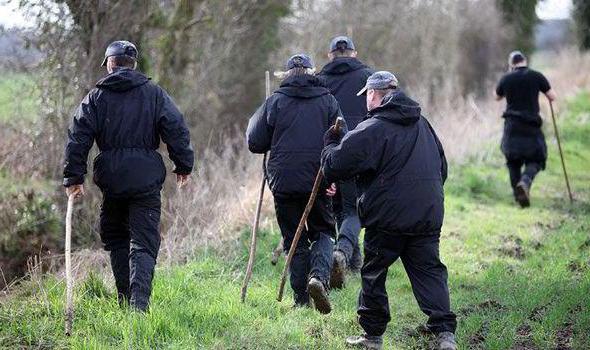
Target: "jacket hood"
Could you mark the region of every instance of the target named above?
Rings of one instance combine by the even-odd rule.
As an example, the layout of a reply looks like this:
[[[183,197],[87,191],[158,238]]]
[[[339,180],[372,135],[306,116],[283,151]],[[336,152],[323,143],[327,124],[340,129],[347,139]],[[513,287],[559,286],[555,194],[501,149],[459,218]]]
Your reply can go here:
[[[286,78],[281,84],[279,89],[276,92],[292,97],[301,98],[312,98],[322,96],[330,93],[328,89],[324,85],[320,79],[314,76],[305,74],[306,75],[298,75]]]
[[[116,70],[112,73],[99,80],[96,84],[97,87],[117,92],[122,92],[127,91],[139,86],[146,84],[150,79],[143,74],[135,70],[127,68],[124,68]]]
[[[369,112],[369,117],[374,117],[380,119],[387,120],[394,123],[402,125],[410,125],[415,123],[420,119],[421,113],[421,108],[418,103],[407,96],[401,91],[397,91],[384,97],[381,106],[374,109]]]
[[[324,66],[322,70],[318,75],[339,75],[347,73],[368,67],[356,58],[350,57],[338,57],[333,60]]]

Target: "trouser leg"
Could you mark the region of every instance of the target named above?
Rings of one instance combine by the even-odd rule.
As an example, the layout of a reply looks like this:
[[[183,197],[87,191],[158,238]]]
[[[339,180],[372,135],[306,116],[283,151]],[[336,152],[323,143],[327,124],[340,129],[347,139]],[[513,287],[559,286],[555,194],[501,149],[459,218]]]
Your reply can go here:
[[[115,281],[119,303],[123,304],[129,301],[130,297],[130,274],[129,261],[130,239],[128,220],[128,204],[126,200],[109,198],[105,197],[101,206],[100,221],[100,237],[106,251],[109,251],[112,270]]]
[[[356,206],[357,192],[354,180],[346,180],[348,181],[343,181],[338,184],[338,192],[341,198],[341,210],[338,216],[338,225],[339,229],[336,249],[341,251],[345,256],[348,266],[351,266],[354,257],[355,251],[359,253],[358,240],[361,227],[360,220],[357,213]],[[360,256],[356,256],[357,260]]]
[[[541,169],[541,165],[539,163],[533,162],[526,162],[525,168],[521,178],[522,181],[526,182],[529,187],[531,186],[535,177]]]
[[[456,316],[450,309],[450,303],[449,290],[447,284],[447,278],[448,278],[446,266],[440,261],[439,254],[439,235],[433,235],[431,236],[421,236],[409,238],[404,251],[401,257],[403,264],[411,283],[413,292],[420,308],[428,317],[427,325],[430,330],[436,333],[447,331],[454,333],[456,328]]]
[[[507,166],[509,171],[511,187],[512,187],[514,194],[515,192],[516,186],[521,179],[521,176],[523,161],[519,159],[508,159],[506,163]]]
[[[152,283],[156,261],[161,241],[159,230],[161,207],[160,191],[136,197],[130,200],[129,211],[130,234],[131,238],[130,243],[130,283],[131,299],[130,304],[137,309],[141,311],[146,311],[148,307],[152,289]]]
[[[391,319],[386,288],[385,284],[389,266],[394,263],[401,253],[404,242],[403,238],[396,236],[383,237],[383,234],[369,231],[365,233],[364,244],[364,261],[361,271],[361,290],[359,295],[357,312],[359,316],[359,323],[366,333],[371,336],[381,336],[385,331],[388,323]]]
[[[304,305],[309,303],[309,297],[307,291],[307,284],[309,272],[310,246],[306,230],[304,230],[298,242],[289,268],[290,278],[290,283],[294,293],[294,300],[296,305]],[[283,197],[275,196],[274,200],[276,216],[284,242],[283,247],[285,254],[288,254],[293,241],[296,230],[304,210],[304,198]]]
[[[332,204],[325,194],[319,193],[316,199],[308,217],[308,229],[307,236],[311,244],[310,277],[318,278],[328,290],[329,285],[330,273],[332,267],[332,263],[335,234],[335,225],[333,217]]]

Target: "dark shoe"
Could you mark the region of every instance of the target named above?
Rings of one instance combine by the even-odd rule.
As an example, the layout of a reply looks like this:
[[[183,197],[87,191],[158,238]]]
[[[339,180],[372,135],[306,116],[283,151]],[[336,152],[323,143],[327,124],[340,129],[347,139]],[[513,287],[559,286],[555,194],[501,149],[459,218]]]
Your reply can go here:
[[[521,180],[516,186],[515,191],[515,196],[516,200],[520,205],[523,208],[529,207],[530,205],[529,193],[530,187],[526,182]]]
[[[346,263],[346,259],[343,252],[336,250],[333,254],[333,262],[330,279],[330,288],[335,289],[342,289],[345,283]]]
[[[364,334],[360,336],[351,336],[346,339],[346,344],[351,347],[355,347],[367,349],[383,349],[383,340],[381,336],[371,336]]]
[[[331,312],[331,305],[329,299],[328,294],[324,285],[320,280],[314,277],[309,280],[308,284],[308,288],[309,296],[313,299],[315,308],[322,314],[327,314]]]
[[[453,333],[449,332],[441,332],[436,335],[436,349],[439,350],[456,350],[457,346],[455,341],[455,337]]]
[[[353,253],[348,266],[350,271],[354,273],[359,273],[361,269],[363,262],[362,254],[361,253],[360,249],[357,244],[357,246],[353,249]]]

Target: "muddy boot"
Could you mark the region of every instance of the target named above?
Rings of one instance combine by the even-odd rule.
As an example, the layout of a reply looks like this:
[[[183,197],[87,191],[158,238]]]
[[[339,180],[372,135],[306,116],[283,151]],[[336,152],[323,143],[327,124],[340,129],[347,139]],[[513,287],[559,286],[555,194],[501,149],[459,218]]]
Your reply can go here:
[[[118,301],[120,306],[128,305],[130,298],[130,280],[129,257],[129,249],[125,248],[110,251],[110,260],[117,290]]]
[[[362,348],[367,349],[383,349],[383,340],[381,336],[371,336],[364,334],[360,336],[351,336],[346,339],[346,344],[350,347]]]
[[[436,335],[436,349],[439,350],[456,350],[457,346],[455,341],[455,337],[453,333],[449,332],[441,332]]]
[[[331,271],[330,282],[330,288],[335,289],[342,289],[345,283],[346,263],[346,259],[343,252],[336,250],[333,254],[333,262]]]
[[[331,306],[327,291],[324,285],[318,278],[312,277],[308,283],[308,289],[309,295],[314,302],[314,306],[319,312],[323,314],[327,314],[331,312]]]
[[[360,249],[360,248],[357,243],[353,250],[353,253],[348,266],[349,270],[354,273],[359,273],[361,269],[363,261],[362,256]]]
[[[529,196],[530,186],[526,180],[524,176],[518,183],[516,186],[515,191],[515,198],[522,208],[525,208],[530,206],[530,201]]]

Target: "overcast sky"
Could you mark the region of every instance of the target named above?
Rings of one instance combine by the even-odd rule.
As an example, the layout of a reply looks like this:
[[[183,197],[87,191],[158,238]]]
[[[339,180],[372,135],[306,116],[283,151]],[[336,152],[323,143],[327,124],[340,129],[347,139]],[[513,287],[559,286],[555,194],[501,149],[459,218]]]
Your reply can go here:
[[[542,0],[537,7],[537,14],[542,19],[569,18],[572,6],[572,0]],[[7,4],[4,4],[4,1],[0,0],[0,23],[6,27],[23,26],[27,26],[27,20],[18,9],[17,1],[11,1]]]

